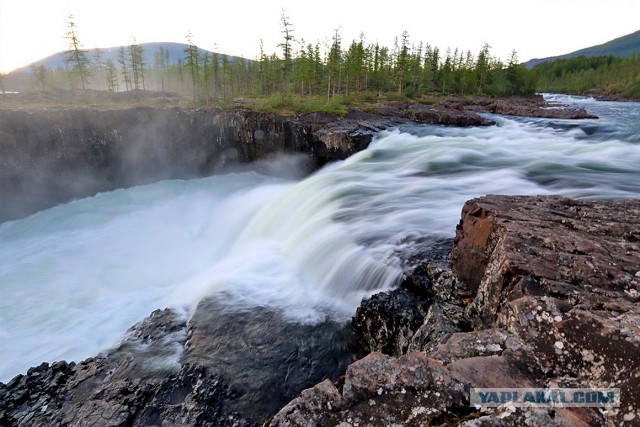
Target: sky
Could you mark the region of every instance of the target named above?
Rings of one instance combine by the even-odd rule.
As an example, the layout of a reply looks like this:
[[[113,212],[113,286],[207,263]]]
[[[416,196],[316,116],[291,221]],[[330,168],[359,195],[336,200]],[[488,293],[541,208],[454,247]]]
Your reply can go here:
[[[194,43],[205,49],[248,58],[257,57],[261,38],[267,53],[275,52],[280,39],[280,19],[283,7],[290,19],[297,39],[324,44],[338,27],[345,42],[356,39],[364,32],[366,40],[392,46],[394,38],[407,29],[412,42],[424,41],[444,49],[448,47],[478,52],[486,41],[492,48],[491,52],[505,60],[515,48],[521,61],[567,53],[604,42],[640,30],[640,0],[466,0],[353,1],[345,0],[296,1],[292,0],[107,0],[0,0],[0,72],[7,72],[68,48],[68,42],[64,37],[68,15],[74,13],[80,40],[85,48],[108,47],[130,44],[134,36],[138,42],[184,42],[188,31],[192,31]]]

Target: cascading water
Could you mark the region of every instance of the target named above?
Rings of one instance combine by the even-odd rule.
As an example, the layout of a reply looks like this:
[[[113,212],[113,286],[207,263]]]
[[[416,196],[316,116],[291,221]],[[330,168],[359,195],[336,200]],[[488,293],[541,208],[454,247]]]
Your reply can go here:
[[[382,132],[368,149],[298,182],[251,173],[239,173],[187,181],[169,181],[105,193],[48,209],[21,220],[0,224],[0,382],[42,361],[79,360],[115,343],[127,328],[156,308],[177,307],[187,312],[202,296],[217,292],[230,310],[263,306],[281,311],[291,321],[311,323],[327,318],[348,319],[364,296],[395,285],[403,272],[398,254],[409,249],[418,239],[452,237],[464,200],[486,194],[559,194],[581,198],[619,198],[640,196],[640,147],[638,121],[640,104],[603,103],[588,99],[547,96],[551,99],[577,103],[603,117],[594,121],[495,118],[500,125],[486,128],[449,128],[434,126],[417,126]]]

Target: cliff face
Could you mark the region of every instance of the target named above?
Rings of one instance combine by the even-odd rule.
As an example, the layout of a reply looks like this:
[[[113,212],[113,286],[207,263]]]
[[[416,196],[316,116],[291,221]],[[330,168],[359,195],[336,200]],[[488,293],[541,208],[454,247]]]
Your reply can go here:
[[[336,116],[316,114],[303,117],[287,117],[245,110],[200,110],[139,108],[108,110],[83,108],[74,110],[0,111],[0,221],[17,218],[68,200],[118,188],[148,183],[164,179],[201,177],[223,169],[231,164],[267,158],[276,153],[301,153],[309,157],[315,167],[334,160],[343,159],[367,146],[374,132],[397,123],[397,118],[375,118],[366,123]]]

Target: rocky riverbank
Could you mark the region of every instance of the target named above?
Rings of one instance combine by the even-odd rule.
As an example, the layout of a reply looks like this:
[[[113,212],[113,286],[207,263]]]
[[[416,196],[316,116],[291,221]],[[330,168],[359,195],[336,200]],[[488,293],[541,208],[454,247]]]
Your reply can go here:
[[[503,99],[441,97],[418,102],[398,102],[370,103],[351,108],[345,116],[322,113],[286,116],[243,108],[223,109],[191,109],[176,107],[139,107],[112,109],[92,107],[28,109],[21,105],[12,109],[11,104],[0,107],[0,222],[21,217],[75,198],[89,196],[98,192],[169,179],[200,177],[227,170],[234,165],[268,159],[281,153],[299,155],[306,159],[306,171],[311,171],[329,162],[343,159],[367,147],[376,132],[394,126],[419,123],[461,126],[489,126],[494,122],[479,114],[484,112],[542,117],[581,118],[592,117],[583,110],[564,108],[547,108],[540,98],[524,99]]]
[[[579,426],[637,424],[640,417],[640,311],[637,305],[640,297],[640,242],[637,227],[640,222],[640,200],[601,202],[572,200],[559,197],[490,196],[469,201],[463,209],[452,252],[453,275],[434,266],[418,267],[399,290],[365,300],[353,320],[360,342],[373,353],[349,366],[342,382],[336,384],[326,381],[304,391],[270,421],[270,426],[334,425],[357,426],[392,425],[538,425]],[[621,407],[605,410],[591,408],[485,409],[469,406],[469,390],[473,387],[515,387],[620,388]]]
[[[241,426],[265,424],[273,426],[486,425],[617,425],[640,420],[640,310],[640,234],[640,200],[597,202],[553,197],[487,196],[465,204],[451,252],[446,242],[409,255],[407,277],[396,290],[364,300],[349,326],[328,321],[311,326],[289,324],[278,314],[261,308],[247,313],[229,312],[217,299],[204,299],[189,318],[169,310],[157,311],[129,331],[118,348],[78,364],[60,362],[33,368],[0,388],[0,425],[45,425],[174,425]],[[470,387],[619,387],[622,400],[620,408],[601,411],[593,408],[485,409],[469,406]]]

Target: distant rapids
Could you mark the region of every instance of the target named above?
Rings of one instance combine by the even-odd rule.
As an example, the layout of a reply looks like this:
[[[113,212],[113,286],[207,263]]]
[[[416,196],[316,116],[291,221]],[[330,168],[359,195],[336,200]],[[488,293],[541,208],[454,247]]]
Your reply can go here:
[[[0,224],[0,382],[44,361],[80,360],[114,344],[127,328],[157,308],[175,307],[186,313],[203,296],[216,292],[230,309],[263,306],[279,310],[291,321],[313,323],[329,317],[341,320],[349,319],[364,296],[395,286],[403,274],[399,255],[423,238],[452,237],[464,201],[485,194],[560,194],[576,198],[623,198],[640,196],[640,104],[599,102],[593,100],[547,94],[548,99],[577,104],[602,117],[598,120],[578,121],[492,117],[499,125],[486,128],[455,128],[436,126],[405,127],[380,133],[369,148],[340,163],[331,164],[300,182],[247,172],[186,181],[176,180],[109,192],[54,207],[24,219]]]

